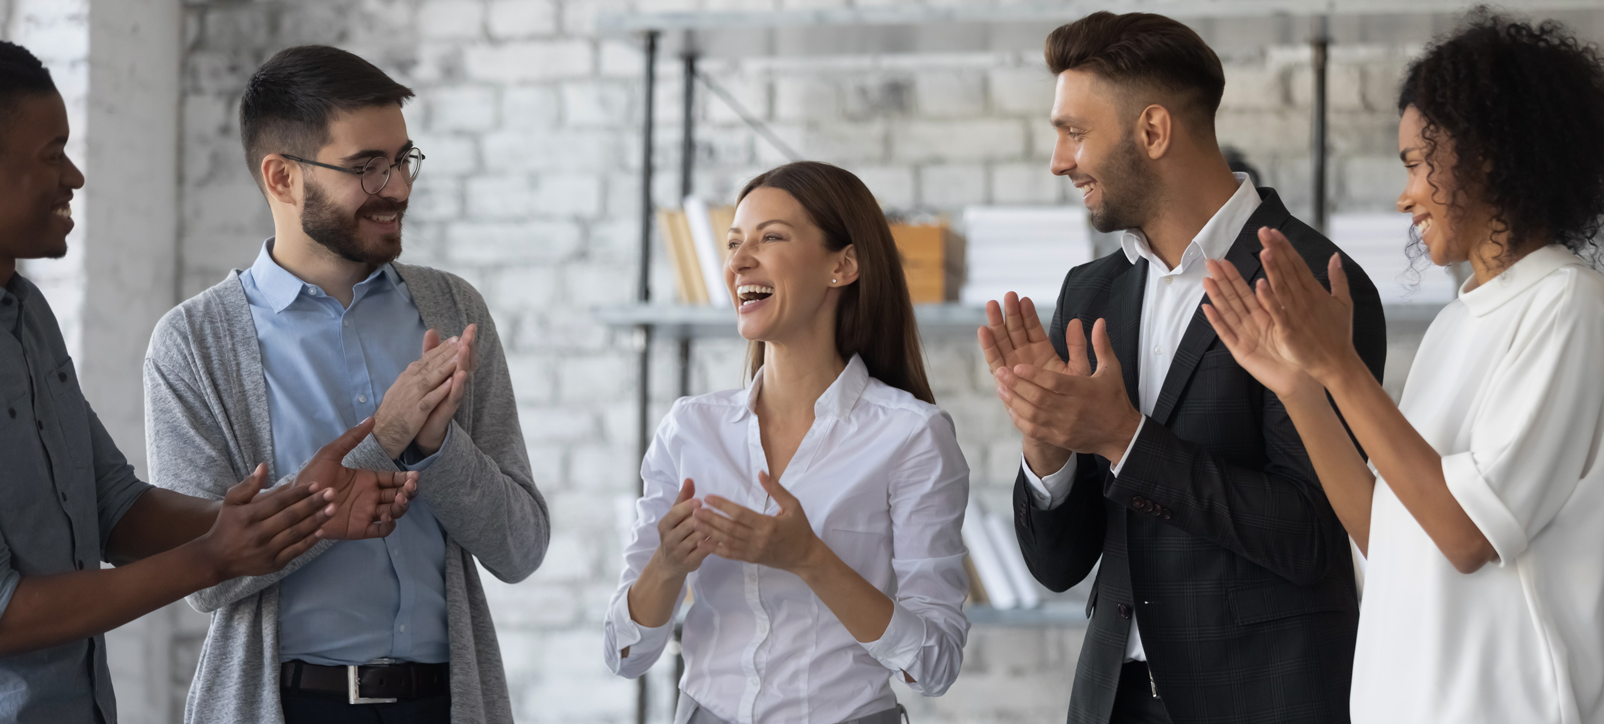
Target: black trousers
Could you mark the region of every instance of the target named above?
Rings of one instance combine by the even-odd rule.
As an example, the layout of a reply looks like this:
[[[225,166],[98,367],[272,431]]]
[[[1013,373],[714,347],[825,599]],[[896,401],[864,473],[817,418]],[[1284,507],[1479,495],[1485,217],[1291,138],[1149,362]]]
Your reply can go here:
[[[350,704],[345,695],[286,689],[280,689],[282,708],[286,724],[450,724],[450,693],[386,704]]]
[[[1111,724],[1170,724],[1171,720],[1161,698],[1153,696],[1153,688],[1146,663],[1139,661],[1126,662],[1122,668],[1110,720]]]

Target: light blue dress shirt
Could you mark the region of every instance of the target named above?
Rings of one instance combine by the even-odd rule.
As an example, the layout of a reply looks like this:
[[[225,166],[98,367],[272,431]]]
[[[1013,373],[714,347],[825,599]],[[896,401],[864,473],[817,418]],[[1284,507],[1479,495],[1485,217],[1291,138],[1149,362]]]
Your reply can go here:
[[[350,308],[288,272],[273,260],[269,238],[251,268],[239,276],[252,313],[260,346],[273,439],[275,476],[294,473],[325,444],[376,411],[385,393],[410,362],[419,358],[426,328],[404,282],[388,263],[355,286]],[[390,536],[378,540],[340,541],[280,582],[280,661],[299,660],[322,665],[360,664],[382,658],[428,663],[448,662],[449,646],[445,589],[445,533],[427,503],[418,497]],[[421,471],[434,461],[431,456],[406,467]]]

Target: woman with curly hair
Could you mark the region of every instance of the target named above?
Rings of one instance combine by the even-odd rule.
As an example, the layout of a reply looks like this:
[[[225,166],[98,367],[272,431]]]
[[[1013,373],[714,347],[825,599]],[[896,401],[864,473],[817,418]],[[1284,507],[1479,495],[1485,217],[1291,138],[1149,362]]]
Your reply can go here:
[[[1604,203],[1604,65],[1596,47],[1583,45],[1558,24],[1516,22],[1479,9],[1459,31],[1433,45],[1409,69],[1400,91],[1399,148],[1409,179],[1396,207],[1414,217],[1414,237],[1437,265],[1467,261],[1474,272],[1423,338],[1399,403],[1395,406],[1351,347],[1351,305],[1341,264],[1332,257],[1329,293],[1279,233],[1260,231],[1266,277],[1253,288],[1227,264],[1211,262],[1206,314],[1237,361],[1285,402],[1335,510],[1368,560],[1351,695],[1351,714],[1355,722],[1604,722],[1604,461],[1598,458],[1604,446],[1604,278],[1576,255],[1594,256]]]

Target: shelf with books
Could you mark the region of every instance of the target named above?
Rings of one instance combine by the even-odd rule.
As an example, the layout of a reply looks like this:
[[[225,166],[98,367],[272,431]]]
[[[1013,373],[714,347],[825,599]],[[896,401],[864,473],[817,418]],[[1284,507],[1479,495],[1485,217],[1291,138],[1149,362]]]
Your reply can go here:
[[[1023,627],[1035,628],[1046,627],[1085,627],[1088,621],[1084,601],[1067,600],[1045,602],[1034,608],[997,609],[987,605],[973,605],[965,607],[965,615],[973,626]]]
[[[649,305],[624,305],[596,307],[591,311],[598,321],[615,328],[630,328],[645,325],[655,327],[659,333],[674,338],[737,337],[734,310],[707,305],[653,304]],[[916,304],[914,309],[922,334],[929,335],[955,333],[973,334],[978,327],[986,322],[984,308],[952,303],[938,304]]]
[[[592,309],[593,316],[607,326],[620,329],[648,326],[671,338],[687,339],[737,336],[734,310],[705,305],[671,304],[626,305],[600,306]],[[921,332],[926,336],[961,334],[973,335],[976,329],[986,321],[984,307],[960,303],[916,304],[914,308]],[[1405,303],[1386,305],[1385,310],[1389,331],[1423,330],[1443,307],[1438,303]],[[1050,323],[1050,315],[1044,313],[1043,324]]]

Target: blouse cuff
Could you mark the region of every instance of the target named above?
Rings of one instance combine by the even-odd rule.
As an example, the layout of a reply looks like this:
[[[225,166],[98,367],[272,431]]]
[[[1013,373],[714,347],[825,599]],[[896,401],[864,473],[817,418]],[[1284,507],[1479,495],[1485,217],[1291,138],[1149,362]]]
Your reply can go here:
[[[1529,540],[1523,527],[1476,467],[1471,451],[1442,457],[1442,466],[1445,480],[1450,492],[1497,553],[1500,567],[1513,562],[1527,547]]]
[[[663,648],[672,636],[673,628],[673,620],[656,627],[648,627],[635,622],[629,612],[628,589],[623,595],[619,595],[608,616],[614,635],[614,648],[618,651],[631,647],[635,649],[630,652],[637,655]]]
[[[898,602],[894,602],[892,617],[881,637],[874,641],[862,644],[871,656],[892,671],[907,671],[912,667],[925,639],[925,621]]]

